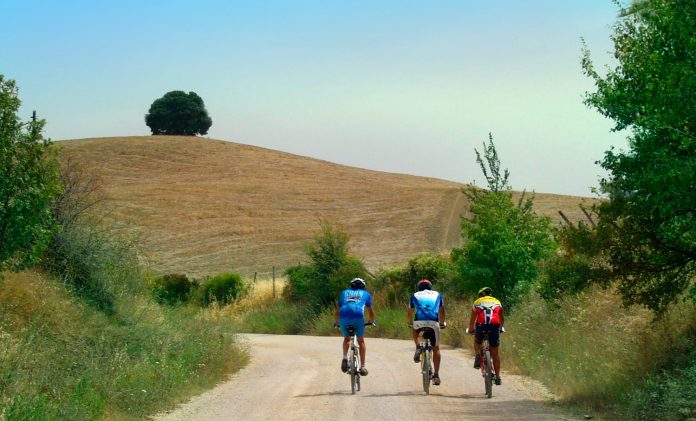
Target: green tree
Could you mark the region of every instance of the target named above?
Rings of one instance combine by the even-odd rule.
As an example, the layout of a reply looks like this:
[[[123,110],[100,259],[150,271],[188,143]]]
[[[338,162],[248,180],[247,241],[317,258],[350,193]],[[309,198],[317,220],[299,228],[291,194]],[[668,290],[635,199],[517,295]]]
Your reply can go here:
[[[7,80],[0,74],[0,270],[19,270],[36,262],[50,242],[55,225],[51,210],[53,201],[60,191],[56,162],[49,150],[51,142],[43,137],[42,132],[45,122],[34,118],[27,123],[21,123],[18,112],[21,102],[18,97],[18,88],[13,80]]]
[[[153,135],[205,135],[212,124],[212,120],[209,116],[202,99],[194,92],[172,91],[167,93],[161,98],[154,101],[145,117],[146,125],[150,128]]]
[[[483,286],[490,286],[496,295],[509,306],[513,305],[523,289],[531,285],[537,279],[540,261],[549,255],[554,246],[549,218],[537,216],[532,210],[533,197],[525,198],[524,193],[518,203],[514,204],[511,188],[508,182],[509,172],[505,169],[501,174],[500,163],[491,135],[488,144],[483,144],[483,158],[476,149],[477,162],[480,166],[488,183],[488,191],[473,186],[462,190],[471,200],[471,218],[462,218],[462,235],[466,243],[461,249],[453,250],[453,258],[459,263],[463,280],[463,289],[472,292]]]
[[[306,252],[311,261],[307,264],[301,264],[290,268],[285,272],[289,280],[286,294],[291,297],[305,301],[315,310],[319,310],[325,306],[335,302],[340,291],[348,287],[351,279],[357,277],[365,277],[366,272],[361,262],[349,254],[348,245],[349,238],[347,234],[339,229],[334,227],[329,222],[321,220],[320,225],[320,233],[316,235],[313,242],[307,246]]]
[[[589,52],[585,51],[583,65],[584,72],[595,81],[596,91],[587,95],[586,104],[615,121],[615,130],[627,129],[631,131],[628,151],[609,150],[600,164],[610,175],[600,181],[599,190],[609,198],[594,209],[599,216],[598,227],[587,234],[601,243],[594,255],[603,258],[608,266],[599,273],[612,282],[616,282],[626,304],[640,303],[657,310],[666,306],[677,296],[691,287],[692,298],[696,298],[695,276],[696,269],[696,132],[696,19],[696,7],[693,0],[647,0],[630,9],[622,10],[612,38],[618,65],[602,77],[594,68]],[[592,278],[599,280],[596,272]]]

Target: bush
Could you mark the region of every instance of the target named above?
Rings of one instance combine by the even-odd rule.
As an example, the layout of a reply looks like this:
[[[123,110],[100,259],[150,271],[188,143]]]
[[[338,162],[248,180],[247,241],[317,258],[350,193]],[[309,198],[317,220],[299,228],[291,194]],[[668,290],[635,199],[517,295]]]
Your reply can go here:
[[[237,273],[224,273],[214,277],[200,287],[200,298],[202,306],[207,306],[214,302],[221,304],[228,304],[241,296],[248,291],[248,286]]]
[[[112,238],[95,226],[76,224],[55,234],[51,248],[47,253],[43,262],[44,267],[57,275],[69,291],[91,305],[108,314],[112,314],[118,297],[127,294],[144,292],[139,269],[133,246],[118,239]]]
[[[375,283],[387,293],[388,301],[394,303],[401,302],[407,299],[415,290],[416,283],[423,278],[432,281],[434,289],[443,292],[454,292],[457,284],[457,267],[448,257],[425,253],[412,258],[404,265],[399,265],[380,271],[376,277]]]
[[[285,298],[296,299],[304,303],[310,308],[318,311],[335,302],[340,292],[349,287],[349,281],[357,277],[366,278],[366,273],[361,262],[355,258],[347,256],[338,268],[327,274],[321,274],[313,264],[302,264],[288,268],[285,273],[288,278],[288,284],[284,292]]]
[[[356,258],[349,255],[347,246],[348,238],[347,234],[330,226],[327,222],[321,221],[321,233],[315,237],[314,243],[307,247],[307,253],[311,260],[309,264],[302,264],[288,268],[285,273],[288,278],[288,284],[285,290],[286,298],[296,299],[306,303],[308,307],[318,312],[323,308],[335,302],[340,291],[348,287],[351,279],[357,277],[365,278],[366,272],[361,262]]]
[[[154,280],[151,285],[151,292],[154,298],[158,303],[172,305],[182,302],[188,301],[201,285],[195,280],[189,280],[185,274],[167,274]]]

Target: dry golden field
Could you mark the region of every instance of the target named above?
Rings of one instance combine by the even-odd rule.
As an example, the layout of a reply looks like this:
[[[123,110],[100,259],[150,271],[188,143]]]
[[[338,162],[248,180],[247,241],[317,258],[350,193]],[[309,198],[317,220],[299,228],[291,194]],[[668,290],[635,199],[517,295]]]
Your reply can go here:
[[[467,209],[468,199],[460,192],[461,184],[438,179],[360,169],[258,147],[198,137],[147,136],[86,139],[57,142],[64,156],[73,156],[100,175],[107,198],[107,219],[129,234],[135,235],[151,268],[158,273],[183,272],[196,277],[230,270],[248,275],[257,272],[267,275],[275,265],[277,272],[304,259],[303,246],[319,231],[319,219],[327,219],[350,234],[351,253],[363,259],[368,268],[374,269],[406,260],[418,253],[445,251],[461,243],[459,232],[460,217]],[[536,194],[535,206],[539,212],[560,222],[559,209],[574,221],[584,218],[578,206],[580,202],[590,203],[592,199],[548,194]],[[472,155],[470,165],[476,165]]]

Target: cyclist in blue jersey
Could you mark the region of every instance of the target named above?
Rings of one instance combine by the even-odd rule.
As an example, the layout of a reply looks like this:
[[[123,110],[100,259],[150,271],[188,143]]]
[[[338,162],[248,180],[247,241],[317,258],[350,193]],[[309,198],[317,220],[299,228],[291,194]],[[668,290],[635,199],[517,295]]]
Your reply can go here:
[[[369,320],[368,324],[373,324],[375,319],[372,307],[372,302],[370,293],[365,290],[366,282],[360,278],[354,278],[350,284],[350,288],[341,292],[338,298],[338,302],[334,314],[334,327],[340,327],[344,337],[342,349],[343,351],[343,357],[341,365],[341,370],[346,373],[348,369],[347,356],[350,342],[350,338],[347,327],[351,325],[355,327],[355,332],[359,345],[359,351],[361,363],[360,371],[360,375],[365,376],[369,373],[365,365],[365,360],[366,349],[364,339],[365,318],[363,309],[367,308],[369,315]]]
[[[425,335],[428,335],[433,347],[433,358],[434,368],[433,385],[440,385],[439,370],[441,359],[439,345],[440,328],[446,326],[445,319],[445,310],[444,301],[442,295],[436,291],[432,291],[432,283],[426,279],[422,279],[417,284],[418,291],[411,296],[407,316],[407,323],[413,327],[413,339],[416,345],[416,350],[414,356],[414,362],[419,364],[421,351],[419,341],[419,333],[417,328],[427,327],[433,330],[426,330]]]

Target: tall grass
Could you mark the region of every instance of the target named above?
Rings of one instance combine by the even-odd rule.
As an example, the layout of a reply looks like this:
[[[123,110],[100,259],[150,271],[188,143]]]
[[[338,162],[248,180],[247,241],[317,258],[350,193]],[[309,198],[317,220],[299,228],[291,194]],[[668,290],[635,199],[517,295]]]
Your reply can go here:
[[[0,284],[0,419],[17,420],[32,419],[69,419],[74,420],[104,418],[140,419],[216,382],[229,371],[244,364],[247,357],[243,351],[233,346],[233,337],[228,324],[203,320],[198,310],[185,307],[170,309],[156,305],[143,296],[133,295],[116,307],[119,311],[114,315],[109,315],[71,295],[55,279],[33,272],[5,275]]]
[[[584,409],[628,415],[627,408],[639,409],[641,401],[654,392],[643,392],[646,387],[655,389],[655,381],[664,384],[659,380],[661,370],[676,374],[682,371],[678,367],[695,368],[694,352],[687,352],[696,343],[693,332],[696,325],[696,309],[689,303],[675,303],[673,309],[656,320],[648,310],[638,307],[622,308],[619,296],[613,292],[595,288],[573,297],[567,297],[557,306],[550,305],[532,294],[506,321],[508,332],[504,338],[503,356],[508,367],[542,381],[560,398]],[[687,374],[681,382],[683,393],[696,395],[696,386],[692,383],[688,387]],[[639,412],[630,412],[631,418],[640,418]],[[662,414],[662,419],[679,419],[666,414]],[[696,404],[692,404],[691,414],[696,416]]]
[[[211,310],[220,316],[228,318],[239,332],[250,333],[296,334],[303,332],[313,313],[303,304],[289,302],[282,298],[283,292],[287,285],[287,278],[278,278],[274,281],[270,279],[261,279],[254,282],[249,281],[250,285],[250,291],[242,297],[234,301],[231,305]]]

